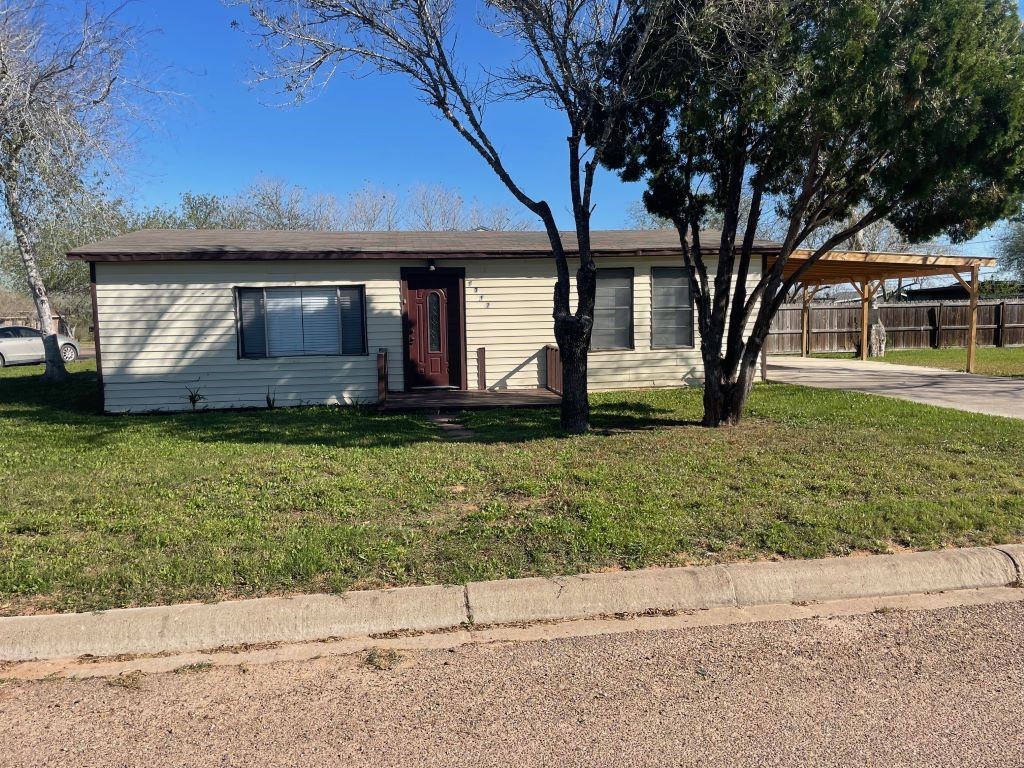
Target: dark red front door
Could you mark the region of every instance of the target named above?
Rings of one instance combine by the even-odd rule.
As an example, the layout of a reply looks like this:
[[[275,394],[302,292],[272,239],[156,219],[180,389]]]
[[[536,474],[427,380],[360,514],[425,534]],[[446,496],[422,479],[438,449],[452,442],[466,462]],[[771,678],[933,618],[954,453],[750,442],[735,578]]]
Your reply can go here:
[[[410,387],[443,387],[451,385],[451,371],[448,338],[448,289],[444,287],[426,288],[410,288],[408,292],[409,314],[409,355],[411,379]]]
[[[461,297],[458,276],[447,271],[408,270],[403,272],[405,304],[406,388],[431,387],[461,387]]]

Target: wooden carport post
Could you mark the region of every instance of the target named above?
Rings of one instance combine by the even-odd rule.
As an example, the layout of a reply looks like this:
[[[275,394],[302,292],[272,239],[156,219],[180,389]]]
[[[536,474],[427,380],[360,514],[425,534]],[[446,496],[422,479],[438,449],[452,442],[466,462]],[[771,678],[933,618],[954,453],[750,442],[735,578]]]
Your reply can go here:
[[[822,286],[815,286],[809,293],[806,283],[803,288],[802,299],[801,324],[801,357],[807,357],[810,353],[810,307],[816,294],[821,290]]]
[[[862,282],[860,291],[861,295],[861,352],[860,357],[862,361],[868,360],[869,330],[869,306],[870,298],[868,290],[868,282]]]
[[[869,320],[870,302],[874,295],[881,286],[881,281],[873,288],[868,280],[864,280],[860,284],[851,281],[851,284],[861,297],[861,310],[860,314],[861,328],[861,340],[860,359],[864,361],[868,360],[869,342]]]
[[[977,322],[980,274],[980,265],[974,265],[970,267],[971,275],[969,283],[962,278],[958,272],[954,271],[953,274],[960,283],[967,289],[969,296],[969,307],[966,372],[974,374],[977,342]]]

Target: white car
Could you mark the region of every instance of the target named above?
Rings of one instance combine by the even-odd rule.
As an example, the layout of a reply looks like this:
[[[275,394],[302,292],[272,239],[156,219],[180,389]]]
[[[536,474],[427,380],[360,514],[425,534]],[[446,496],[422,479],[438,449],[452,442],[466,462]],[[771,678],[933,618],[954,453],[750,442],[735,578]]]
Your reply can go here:
[[[0,366],[44,362],[45,358],[42,336],[39,330],[22,326],[0,326]],[[70,337],[58,333],[57,338],[61,356],[65,362],[72,362],[78,359],[80,352],[79,343]]]

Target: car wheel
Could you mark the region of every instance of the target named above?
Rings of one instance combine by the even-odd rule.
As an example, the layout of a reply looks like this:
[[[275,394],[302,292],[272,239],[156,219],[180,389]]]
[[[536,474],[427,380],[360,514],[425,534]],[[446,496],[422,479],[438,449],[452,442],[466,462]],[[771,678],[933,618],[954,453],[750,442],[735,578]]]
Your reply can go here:
[[[6,367],[5,366],[5,361],[4,357],[0,354],[0,368]]]
[[[60,351],[62,359],[67,363],[74,362],[78,357],[78,352],[74,346],[70,344],[66,344],[61,347]]]

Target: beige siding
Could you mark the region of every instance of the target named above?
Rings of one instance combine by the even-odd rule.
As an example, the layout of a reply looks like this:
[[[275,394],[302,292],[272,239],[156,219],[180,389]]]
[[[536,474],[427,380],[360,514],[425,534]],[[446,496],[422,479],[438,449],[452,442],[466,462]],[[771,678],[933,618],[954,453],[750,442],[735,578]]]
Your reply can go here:
[[[543,386],[546,379],[543,350],[546,345],[554,343],[551,312],[555,279],[552,260],[528,259],[515,262],[505,260],[477,261],[463,264],[466,268],[466,323],[470,387],[477,383],[476,349],[485,347],[487,383],[488,389],[529,388]],[[675,386],[699,383],[702,375],[700,348],[676,349],[651,349],[651,268],[659,266],[679,266],[679,259],[638,260],[634,258],[604,259],[598,263],[601,268],[631,267],[634,271],[634,350],[592,351],[589,360],[589,383],[593,391],[630,388]],[[757,261],[747,283],[752,288],[760,276],[760,265]],[[714,271],[716,262],[709,262],[709,270]],[[574,274],[577,265],[570,266]]]
[[[238,261],[230,262],[146,262],[97,264],[97,293],[106,409],[113,412],[190,409],[187,388],[198,389],[205,399],[200,407],[262,407],[271,391],[277,404],[374,402],[376,395],[376,351],[385,347],[389,354],[389,389],[404,388],[400,284],[400,268],[424,262],[368,261]],[[438,265],[465,268],[467,384],[477,387],[476,349],[485,348],[488,389],[534,388],[545,385],[544,346],[554,343],[552,328],[553,261],[548,259],[438,261]],[[318,356],[252,360],[238,359],[233,288],[237,286],[362,285],[366,288],[368,356]],[[700,382],[701,368],[699,349],[651,349],[651,267],[679,265],[676,259],[644,260],[622,258],[600,260],[600,267],[631,267],[634,271],[634,346],[632,350],[591,352],[589,381],[593,390],[671,386]]]
[[[389,350],[389,377],[393,388],[402,387],[402,350],[399,279],[400,262],[267,261],[263,262],[168,262],[97,264],[97,296],[106,409],[111,412],[190,409],[187,386],[198,390],[204,397],[200,407],[265,407],[268,390],[281,406],[313,402],[338,403],[374,402],[376,398],[376,352],[381,347]],[[366,356],[312,356],[257,360],[238,359],[233,287],[315,285],[360,284],[366,288],[368,352]]]

